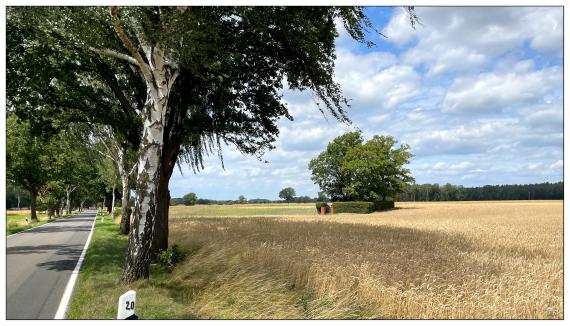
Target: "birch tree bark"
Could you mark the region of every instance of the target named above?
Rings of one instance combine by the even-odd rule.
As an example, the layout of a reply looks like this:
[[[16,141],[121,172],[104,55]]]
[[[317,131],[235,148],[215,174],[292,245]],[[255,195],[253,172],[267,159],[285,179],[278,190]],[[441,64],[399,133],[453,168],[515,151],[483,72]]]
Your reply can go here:
[[[113,182],[112,193],[112,201],[111,208],[112,206],[111,213],[111,217],[114,222],[115,218],[115,186],[115,182]]]
[[[177,71],[165,64],[164,52],[159,48],[142,47],[149,58],[151,74],[146,81],[148,89],[147,94],[147,100],[145,104],[145,114],[143,134],[138,154],[137,189],[137,196],[131,228],[129,235],[129,247],[121,280],[125,284],[141,278],[148,278],[148,269],[151,258],[151,247],[158,207],[158,191],[161,163],[161,157],[163,142],[163,134],[168,97],[172,86],[177,76]]]
[[[165,50],[158,44],[151,44],[147,41],[142,33],[137,33],[138,42],[146,58],[146,62],[128,37],[123,31],[116,7],[111,7],[110,13],[113,19],[115,32],[124,45],[131,53],[145,79],[147,90],[146,101],[143,110],[143,132],[137,158],[137,196],[129,234],[129,246],[120,283],[127,284],[142,278],[148,278],[154,229],[158,207],[158,190],[160,174],[166,111],[170,92],[178,74],[178,67],[166,54]]]
[[[77,190],[77,186],[67,185],[66,188],[66,212],[67,214],[71,214],[71,202],[70,198],[73,191],[75,191],[76,188]]]

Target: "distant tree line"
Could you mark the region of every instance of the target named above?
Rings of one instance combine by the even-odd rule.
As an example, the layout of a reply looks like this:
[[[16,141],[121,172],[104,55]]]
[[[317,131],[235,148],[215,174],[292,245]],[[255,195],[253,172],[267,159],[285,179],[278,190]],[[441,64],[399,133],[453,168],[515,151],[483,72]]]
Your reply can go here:
[[[218,200],[202,198],[198,198],[195,203],[196,204],[204,205],[213,204],[229,205],[236,204],[242,204],[246,203],[251,204],[277,203],[314,203],[320,200],[317,198],[312,198],[309,196],[301,196],[295,197],[291,201],[282,200],[272,200],[260,198],[250,199],[240,201],[239,199],[233,200]],[[171,198],[170,205],[185,205],[184,198]]]
[[[181,198],[170,198],[170,206],[177,205],[184,205],[189,206],[197,204],[205,205],[212,204],[230,205],[235,204],[244,204],[248,203],[253,204],[276,203],[310,203],[326,201],[330,200],[324,192],[318,192],[318,196],[316,198],[312,198],[309,196],[295,196],[296,193],[293,187],[289,187],[282,189],[279,193],[279,197],[284,200],[272,200],[260,198],[250,199],[248,200],[244,195],[240,195],[237,200],[218,200],[198,198],[196,194],[192,192],[185,195]]]
[[[506,185],[487,185],[479,187],[464,187],[460,185],[453,185],[448,183],[443,185],[436,184],[417,184],[407,185],[402,193],[396,197],[396,201],[459,201],[463,200],[467,201],[486,200],[546,200],[563,199],[564,191],[563,181],[552,183],[547,182],[538,184]]]

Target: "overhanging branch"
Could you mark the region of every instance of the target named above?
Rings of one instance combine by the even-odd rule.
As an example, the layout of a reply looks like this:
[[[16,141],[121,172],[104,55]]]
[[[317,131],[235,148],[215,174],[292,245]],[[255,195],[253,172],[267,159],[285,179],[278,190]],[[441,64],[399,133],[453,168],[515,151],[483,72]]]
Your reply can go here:
[[[143,74],[147,80],[152,80],[152,73],[140,54],[126,34],[124,32],[121,26],[120,20],[118,16],[118,8],[115,6],[110,6],[110,14],[113,19],[114,30],[119,38],[125,46],[131,53],[131,54],[137,62]]]
[[[124,60],[136,66],[140,66],[138,61],[134,58],[128,55],[121,53],[115,51],[110,49],[96,49],[98,48],[89,47],[89,50],[98,54],[106,56],[113,57],[119,59]]]

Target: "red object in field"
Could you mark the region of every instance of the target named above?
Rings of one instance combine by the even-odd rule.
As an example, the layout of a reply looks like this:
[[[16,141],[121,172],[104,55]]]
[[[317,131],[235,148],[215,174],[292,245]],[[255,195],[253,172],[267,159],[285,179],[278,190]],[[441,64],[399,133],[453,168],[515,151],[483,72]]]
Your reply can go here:
[[[321,207],[320,210],[320,215],[325,215],[325,207]]]
[[[330,207],[330,215],[332,216],[334,212],[334,209],[332,205]]]

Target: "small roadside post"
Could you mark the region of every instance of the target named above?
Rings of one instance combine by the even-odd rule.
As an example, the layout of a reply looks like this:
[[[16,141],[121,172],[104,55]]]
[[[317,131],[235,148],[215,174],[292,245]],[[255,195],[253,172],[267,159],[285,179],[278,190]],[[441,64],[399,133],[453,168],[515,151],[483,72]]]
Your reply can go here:
[[[124,320],[138,320],[138,316],[135,315],[136,301],[136,293],[134,290],[130,290],[120,296],[118,303],[117,319]]]
[[[331,218],[334,213],[334,208],[332,204],[328,206],[330,206],[330,212]]]

